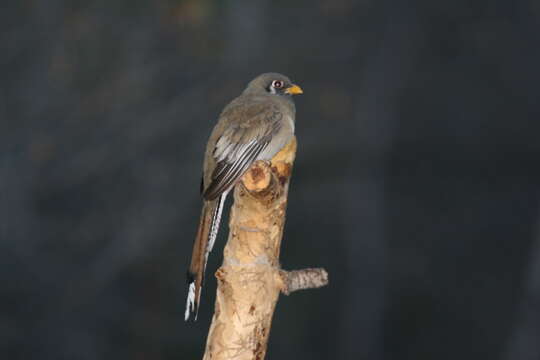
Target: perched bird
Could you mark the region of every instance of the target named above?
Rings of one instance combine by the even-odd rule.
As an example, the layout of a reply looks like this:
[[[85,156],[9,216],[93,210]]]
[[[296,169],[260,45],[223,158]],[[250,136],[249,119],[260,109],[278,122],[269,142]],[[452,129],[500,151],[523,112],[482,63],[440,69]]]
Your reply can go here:
[[[212,249],[218,232],[223,207],[227,194],[256,160],[269,160],[285,146],[289,143],[294,135],[295,123],[295,106],[291,95],[301,94],[303,89],[292,83],[286,76],[276,73],[263,73],[250,82],[241,95],[226,106],[220,115],[207,144],[204,160],[201,188],[203,203],[199,226],[193,248],[191,262],[188,271],[188,293],[185,314],[186,321],[192,316],[197,317],[205,269],[209,253]]]

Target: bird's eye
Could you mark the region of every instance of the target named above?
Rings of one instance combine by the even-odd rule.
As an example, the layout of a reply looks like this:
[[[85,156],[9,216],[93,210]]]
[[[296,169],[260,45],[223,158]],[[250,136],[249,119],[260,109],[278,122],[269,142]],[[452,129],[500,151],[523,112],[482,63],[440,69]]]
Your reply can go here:
[[[272,87],[276,88],[277,89],[282,88],[283,86],[283,82],[278,80],[274,80],[272,83]]]

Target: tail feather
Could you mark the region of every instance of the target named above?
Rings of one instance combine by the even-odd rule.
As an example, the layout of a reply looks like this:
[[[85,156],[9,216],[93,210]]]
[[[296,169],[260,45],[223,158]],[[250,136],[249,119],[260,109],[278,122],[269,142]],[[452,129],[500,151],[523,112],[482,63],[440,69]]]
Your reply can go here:
[[[213,247],[219,228],[224,203],[227,193],[224,193],[214,200],[204,201],[198,231],[194,243],[191,261],[187,276],[188,284],[188,294],[186,303],[185,318],[186,322],[192,315],[196,321],[198,311],[204,278],[204,274],[209,254]]]

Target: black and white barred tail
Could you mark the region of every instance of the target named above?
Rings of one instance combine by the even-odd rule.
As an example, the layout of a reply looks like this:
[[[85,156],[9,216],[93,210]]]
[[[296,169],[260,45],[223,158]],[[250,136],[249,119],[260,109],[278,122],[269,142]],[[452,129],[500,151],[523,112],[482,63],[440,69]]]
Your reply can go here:
[[[213,200],[205,200],[203,206],[198,230],[193,247],[191,262],[187,273],[188,293],[186,302],[185,317],[186,322],[191,316],[195,321],[197,318],[204,278],[204,274],[209,254],[213,248],[218,232],[221,220],[222,212],[227,193],[227,191]]]

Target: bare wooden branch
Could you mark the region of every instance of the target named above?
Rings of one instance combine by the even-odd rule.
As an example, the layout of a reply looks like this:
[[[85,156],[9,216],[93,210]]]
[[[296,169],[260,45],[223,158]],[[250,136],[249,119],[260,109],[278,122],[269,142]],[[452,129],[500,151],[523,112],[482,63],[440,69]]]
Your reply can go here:
[[[231,210],[229,239],[225,247],[223,264],[216,273],[218,285],[214,314],[209,332],[204,356],[204,360],[264,360],[272,317],[280,292],[287,294],[297,290],[324,286],[328,280],[327,273],[322,269],[309,269],[287,272],[280,269],[279,256],[287,202],[288,187],[296,151],[296,139],[288,145],[269,162],[260,161],[254,164],[234,189],[234,203]]]
[[[328,284],[328,273],[322,268],[309,268],[305,269],[292,271],[287,271],[281,270],[280,274],[282,282],[282,286],[281,290],[283,294],[288,295],[295,291],[322,287]]]

